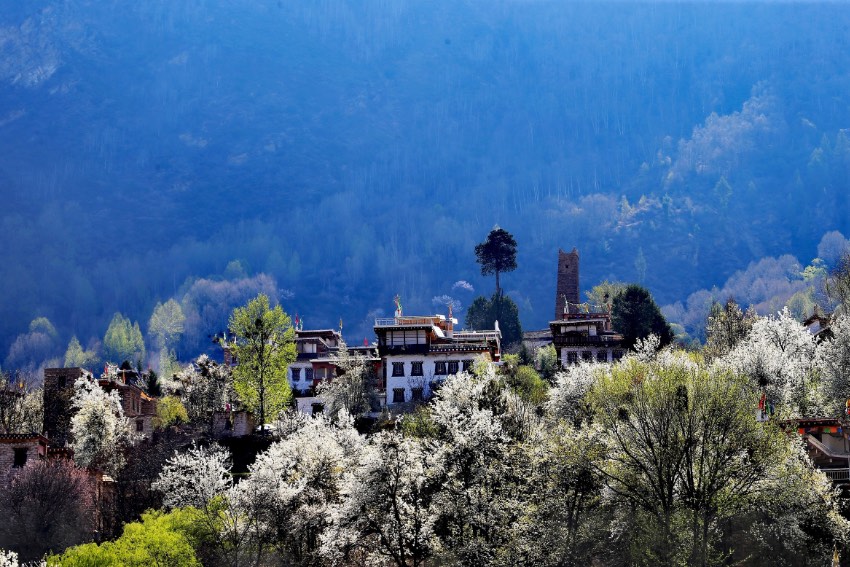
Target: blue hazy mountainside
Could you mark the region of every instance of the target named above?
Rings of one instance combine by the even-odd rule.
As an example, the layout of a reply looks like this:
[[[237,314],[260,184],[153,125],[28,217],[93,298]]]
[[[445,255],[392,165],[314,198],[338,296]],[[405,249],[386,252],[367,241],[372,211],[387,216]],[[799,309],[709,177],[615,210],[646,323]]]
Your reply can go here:
[[[557,248],[580,248],[583,289],[603,279],[642,281],[662,304],[674,304],[700,289],[719,285],[752,262],[789,253],[807,265],[827,231],[850,233],[850,14],[846,3],[442,2],[324,1],[2,1],[0,18],[0,362],[32,319],[44,315],[57,326],[59,355],[73,333],[85,344],[102,336],[116,310],[145,327],[155,303],[174,297],[191,313],[181,348],[189,356],[208,345],[207,335],[225,326],[228,310],[261,289],[278,297],[288,313],[301,313],[308,327],[339,325],[352,342],[371,335],[372,317],[390,312],[397,292],[409,313],[443,311],[444,294],[467,306],[478,293],[492,293],[493,279],[480,277],[472,249],[496,223],[516,235],[519,269],[503,277],[503,286],[518,303],[524,328],[543,328],[553,313]]]

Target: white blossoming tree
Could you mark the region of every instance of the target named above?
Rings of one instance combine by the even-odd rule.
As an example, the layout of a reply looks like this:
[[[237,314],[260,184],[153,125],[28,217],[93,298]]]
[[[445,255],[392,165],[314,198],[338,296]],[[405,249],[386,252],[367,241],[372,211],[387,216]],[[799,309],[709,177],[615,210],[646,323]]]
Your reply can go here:
[[[778,413],[791,417],[817,414],[822,410],[823,398],[815,370],[815,342],[813,336],[794,318],[786,308],[775,316],[764,317],[755,321],[748,336],[743,340],[727,355],[718,359],[717,364],[749,378],[755,386],[765,394],[768,403],[776,404]]]
[[[431,408],[432,419],[444,444],[442,451],[442,487],[435,499],[436,520],[443,527],[442,544],[452,550],[452,559],[469,564],[486,564],[492,562],[499,548],[508,539],[508,528],[520,512],[510,488],[512,471],[510,467],[510,439],[503,428],[501,417],[494,413],[501,400],[499,382],[491,368],[477,377],[463,372],[449,378],[438,392]]]
[[[845,413],[847,400],[850,399],[850,316],[841,315],[836,317],[830,327],[833,336],[817,345],[817,354],[816,363],[824,384],[825,393],[828,399],[827,406],[829,414],[839,416]]]
[[[334,364],[338,370],[338,374],[332,380],[324,381],[319,385],[318,394],[325,407],[325,411],[331,415],[335,415],[342,410],[355,416],[368,412],[372,405],[376,404],[374,388],[375,374],[373,363],[365,356],[350,352],[343,341],[338,351],[334,356]]]
[[[549,416],[556,420],[564,420],[571,423],[583,421],[589,414],[589,407],[585,400],[587,394],[602,374],[610,373],[610,365],[604,363],[590,362],[580,362],[579,364],[571,365],[555,375],[556,385],[550,391],[546,408]]]
[[[166,463],[158,480],[153,483],[152,488],[159,491],[164,495],[163,504],[168,508],[174,508],[191,506],[202,510],[210,507],[216,499],[226,495],[233,483],[230,473],[230,457],[228,451],[216,444],[208,447],[200,447],[194,446],[183,453],[177,453]]]
[[[163,390],[172,395],[179,395],[191,422],[198,424],[204,424],[209,430],[213,427],[213,412],[224,410],[228,404],[235,404],[236,400],[231,370],[228,366],[219,364],[210,359],[205,355],[201,355],[194,363],[176,375],[175,379],[163,378]]]
[[[298,420],[289,420],[278,429],[287,433],[283,439],[258,456],[251,468],[251,474],[234,489],[233,496],[239,507],[249,519],[254,539],[263,546],[274,548],[289,561],[300,564],[317,562],[321,536],[330,522],[331,507],[340,502],[342,488],[355,470],[364,441],[353,427],[351,418],[343,412],[333,423],[324,415]]]
[[[368,447],[362,453],[358,468],[346,484],[344,500],[334,510],[334,521],[324,537],[322,549],[325,557],[335,564],[349,564],[354,557],[372,564],[392,564],[398,567],[417,567],[425,564],[437,545],[433,530],[436,518],[433,499],[439,488],[438,465],[439,454],[435,451],[432,443],[413,438],[406,438],[395,432],[382,432],[371,439]]]
[[[133,442],[134,438],[130,431],[129,420],[124,417],[123,409],[117,391],[106,392],[94,381],[82,377],[76,381],[72,403],[76,412],[71,420],[71,429],[75,462],[82,467],[100,468],[111,475],[116,475],[124,465],[123,449]]]
[[[167,462],[157,481],[151,487],[163,494],[165,508],[186,508],[195,509],[194,526],[199,543],[199,556],[202,560],[220,562],[231,565],[248,564],[250,558],[255,558],[263,546],[252,537],[255,532],[248,517],[239,505],[239,495],[233,483],[229,451],[218,445],[206,447],[193,447],[183,453],[177,453]]]

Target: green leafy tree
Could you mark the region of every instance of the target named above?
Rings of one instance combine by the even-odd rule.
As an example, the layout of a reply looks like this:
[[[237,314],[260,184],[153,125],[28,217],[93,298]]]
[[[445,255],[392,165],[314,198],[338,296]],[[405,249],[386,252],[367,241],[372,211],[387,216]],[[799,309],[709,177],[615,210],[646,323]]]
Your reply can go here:
[[[506,385],[524,401],[534,406],[540,406],[547,400],[548,394],[548,386],[533,367],[519,364],[518,355],[503,355],[503,360],[504,364],[501,368],[501,373],[505,379]]]
[[[48,558],[47,565],[65,567],[89,567],[99,565],[122,565],[128,567],[166,566],[193,567],[202,565],[195,555],[193,546],[194,534],[194,525],[197,521],[198,512],[192,508],[175,510],[168,513],[154,511],[143,514],[141,522],[134,522],[125,525],[123,533],[116,541],[99,544],[91,543],[70,548],[61,555]]]
[[[481,275],[496,274],[496,294],[501,296],[500,273],[514,271],[517,267],[516,258],[517,244],[513,236],[508,232],[496,226],[488,235],[485,241],[475,246],[476,261],[481,265]]]
[[[148,324],[148,332],[154,339],[157,347],[163,349],[168,349],[173,348],[180,338],[184,331],[185,316],[179,303],[173,299],[169,299],[166,303],[158,303],[154,309]]]
[[[182,423],[188,423],[189,420],[186,408],[183,405],[178,397],[174,396],[165,396],[158,401],[157,406],[157,414],[154,420],[154,426],[158,429],[162,429],[174,425],[178,425]]]
[[[632,348],[639,339],[643,339],[652,334],[656,335],[660,340],[660,346],[665,346],[673,340],[673,332],[648,290],[638,285],[633,284],[626,287],[623,292],[614,298],[612,310],[612,325],[615,330],[623,334],[625,348]]]
[[[824,525],[827,541],[841,541],[847,521],[840,517],[834,493],[823,475],[814,471],[801,446],[790,440],[774,422],[758,423],[754,412],[759,392],[747,378],[718,367],[707,367],[685,353],[675,352],[645,362],[633,357],[600,373],[588,396],[608,454],[597,465],[620,511],[626,547],[619,553],[631,556],[628,565],[707,565],[749,564],[753,557],[770,554],[771,564],[799,564],[793,557],[825,555],[807,524]],[[735,549],[741,541],[752,541],[754,545],[740,553]],[[764,525],[784,525],[779,534],[764,530]]]
[[[54,326],[47,317],[39,317],[30,322],[29,328],[29,333],[42,333],[48,336],[52,339],[58,338],[58,334]]]
[[[86,368],[94,366],[98,360],[97,353],[93,350],[84,350],[76,336],[72,336],[65,354],[64,361],[64,367],[69,368],[77,367]]]
[[[160,375],[170,378],[178,374],[182,369],[178,361],[174,350],[161,349],[160,353],[159,362],[159,367]]]
[[[611,282],[605,280],[595,286],[590,291],[586,293],[589,302],[595,306],[606,307],[612,304],[615,298],[623,292],[628,285],[620,282]]]
[[[537,348],[534,354],[534,364],[543,379],[550,384],[554,384],[556,372],[558,371],[558,363],[557,352],[552,344]]]
[[[497,320],[502,334],[502,344],[509,345],[519,343],[522,339],[522,329],[516,304],[510,297],[500,295],[496,292],[489,300],[482,296],[477,297],[467,310],[465,323],[467,328],[478,330],[487,330],[494,329]]]
[[[143,337],[138,322],[134,323],[120,313],[115,313],[105,334],[103,344],[105,357],[108,361],[119,363],[125,361],[138,362],[145,359],[145,347]]]
[[[291,399],[291,392],[286,375],[287,368],[296,358],[293,329],[290,318],[279,305],[271,309],[267,295],[260,294],[246,305],[235,309],[230,318],[229,326],[236,339],[230,345],[238,363],[234,371],[234,386],[237,394],[248,409],[259,414],[261,425],[266,423],[266,415],[274,416],[288,405]]]

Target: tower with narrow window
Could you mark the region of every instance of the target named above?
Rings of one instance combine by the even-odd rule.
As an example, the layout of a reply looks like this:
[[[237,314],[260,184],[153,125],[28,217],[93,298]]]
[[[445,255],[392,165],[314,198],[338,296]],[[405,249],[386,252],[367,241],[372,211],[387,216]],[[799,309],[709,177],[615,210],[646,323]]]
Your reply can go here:
[[[572,251],[567,253],[560,249],[558,255],[558,266],[556,290],[555,315],[554,320],[560,319],[565,312],[566,302],[573,304],[580,304],[579,287],[579,254],[575,246]]]

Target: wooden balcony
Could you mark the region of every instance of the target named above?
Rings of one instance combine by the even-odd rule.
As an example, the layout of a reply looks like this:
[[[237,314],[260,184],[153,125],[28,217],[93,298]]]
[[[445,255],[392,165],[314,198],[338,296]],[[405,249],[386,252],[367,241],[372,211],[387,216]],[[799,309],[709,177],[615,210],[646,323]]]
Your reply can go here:
[[[850,468],[822,468],[821,470],[834,484],[846,484],[850,483]]]

